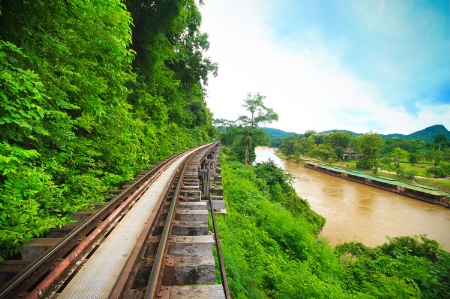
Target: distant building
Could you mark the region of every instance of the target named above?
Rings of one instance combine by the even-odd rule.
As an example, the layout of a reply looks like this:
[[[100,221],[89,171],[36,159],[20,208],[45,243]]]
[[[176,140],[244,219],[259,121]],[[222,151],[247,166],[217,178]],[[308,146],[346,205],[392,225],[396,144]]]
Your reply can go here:
[[[349,160],[353,159],[357,157],[356,151],[353,149],[355,148],[347,147],[344,152],[343,159],[344,160]]]

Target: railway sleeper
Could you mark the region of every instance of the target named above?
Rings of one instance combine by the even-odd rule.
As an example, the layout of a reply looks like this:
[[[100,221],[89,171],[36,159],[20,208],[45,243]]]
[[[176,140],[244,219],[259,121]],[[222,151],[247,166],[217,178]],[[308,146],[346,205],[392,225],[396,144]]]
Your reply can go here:
[[[162,284],[167,286],[174,285],[201,284],[213,284],[215,279],[215,264],[213,256],[200,257],[196,256],[177,256],[169,255],[165,257],[165,268]]]
[[[213,178],[213,182],[216,183],[220,183],[221,185],[222,181],[222,176],[220,175],[215,175]]]
[[[214,170],[214,176],[220,176],[221,178],[222,171],[221,173],[221,168],[220,167],[216,167]]]
[[[225,299],[224,289],[222,285],[202,285],[200,286],[169,286],[163,287],[158,297],[158,298],[163,299]]]
[[[173,223],[172,232],[173,235],[180,236],[191,236],[208,235],[209,233],[209,224],[204,222],[196,221],[179,221],[175,220]]]
[[[222,187],[218,187],[213,185],[213,186],[210,187],[210,195],[224,196],[223,195],[223,189]]]
[[[224,200],[220,198],[222,198],[222,196],[211,196],[211,199],[213,210],[216,214],[226,214],[226,208]],[[201,201],[206,203],[209,210],[211,210],[210,203],[209,205],[209,200],[203,200]],[[212,198],[215,197],[215,199]]]
[[[177,208],[181,210],[207,210],[207,205],[205,202],[201,201],[196,202],[190,201],[178,201],[178,203]]]
[[[174,285],[199,284],[213,284],[215,279],[215,263],[212,255],[207,257],[183,256],[166,255],[164,259],[164,274],[162,280],[162,284],[167,286]],[[145,287],[156,257],[151,256],[146,259],[146,263],[140,268],[132,285],[132,289],[141,289]]]
[[[55,228],[51,228],[47,234],[46,235],[47,238],[62,238],[72,231],[75,228],[80,224],[78,223],[71,223],[69,224],[68,224],[59,229]]]
[[[199,176],[198,178],[198,171],[193,173],[191,172],[192,173],[187,173],[184,175],[184,179],[187,180],[198,180]]]
[[[194,177],[195,178],[189,177],[190,178],[184,177],[183,184],[185,185],[194,186],[198,186],[200,182],[200,180],[198,178]]]
[[[179,236],[173,235],[169,237],[169,242],[168,255],[175,255],[184,256],[188,255],[197,256],[207,256],[212,255],[212,250],[214,243],[214,239],[213,235],[191,236]],[[144,256],[155,256],[157,252],[161,237],[159,236],[152,236],[149,241],[149,243]]]
[[[208,223],[208,218],[209,214],[208,210],[176,210],[175,215],[175,220],[184,221],[198,221],[206,223]]]
[[[162,285],[175,285],[198,284],[213,284],[215,279],[215,272],[216,270],[214,258],[211,251],[210,255],[204,256],[182,256],[166,255],[164,263],[164,274],[162,280]],[[153,255],[146,258],[146,262],[140,267],[136,276],[133,282],[132,289],[141,289],[145,287],[151,272],[155,258]]]
[[[187,170],[187,172],[185,174],[184,178],[189,178],[187,179],[194,178],[199,178],[199,171],[196,169],[195,171],[191,170]]]
[[[188,191],[193,190],[197,190],[199,189],[199,185],[195,185],[187,184],[183,183],[183,185],[182,189],[187,191],[190,190]]]
[[[213,235],[199,236],[178,236],[172,235],[169,239],[169,243],[168,254],[171,255],[184,256],[188,255],[195,256],[205,256],[212,255],[213,245],[215,244]]]
[[[183,188],[180,193],[180,195],[184,201],[200,201],[201,199],[201,191],[199,190],[188,190]]]
[[[57,245],[62,239],[60,238],[32,238],[28,243],[24,244],[21,248],[22,260],[25,261],[32,261],[38,257],[42,254],[47,250]]]
[[[2,286],[5,284],[17,274],[24,269],[29,263],[29,261],[19,260],[7,260],[3,261],[0,261],[0,286]]]
[[[74,220],[78,222],[80,222],[84,221],[90,217],[95,213],[99,210],[98,209],[95,209],[91,210],[85,210],[79,211],[73,214],[72,216],[72,220]]]
[[[115,196],[121,193],[124,190],[107,190],[103,192],[104,196],[108,197]]]
[[[174,220],[172,228],[172,234],[180,236],[188,236],[207,235],[209,232],[209,224],[202,221],[182,221]],[[161,235],[162,233],[165,222],[163,221],[159,221],[154,230],[153,236]]]

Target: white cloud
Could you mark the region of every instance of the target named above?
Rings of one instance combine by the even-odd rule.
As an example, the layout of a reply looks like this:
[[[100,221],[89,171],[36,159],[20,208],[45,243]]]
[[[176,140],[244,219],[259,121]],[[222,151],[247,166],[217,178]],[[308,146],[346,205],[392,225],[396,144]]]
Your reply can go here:
[[[266,104],[279,114],[279,121],[271,126],[285,130],[300,133],[310,130],[322,131],[332,129],[344,129],[358,132],[401,133],[408,134],[440,122],[432,117],[436,111],[428,107],[416,106],[420,111],[417,117],[410,116],[404,109],[391,106],[382,102],[382,96],[378,94],[376,87],[367,82],[361,81],[347,73],[339,60],[327,49],[316,44],[314,48],[298,47],[294,41],[287,41],[273,45],[271,37],[272,31],[264,22],[264,13],[267,8],[262,1],[240,1],[236,0],[222,1],[206,1],[201,9],[203,20],[202,30],[208,33],[211,46],[208,55],[219,64],[219,77],[209,79],[207,103],[216,118],[237,119],[238,115],[246,112],[241,107],[247,93],[260,92],[267,97]],[[444,106],[447,112],[444,116],[449,116],[450,106]]]

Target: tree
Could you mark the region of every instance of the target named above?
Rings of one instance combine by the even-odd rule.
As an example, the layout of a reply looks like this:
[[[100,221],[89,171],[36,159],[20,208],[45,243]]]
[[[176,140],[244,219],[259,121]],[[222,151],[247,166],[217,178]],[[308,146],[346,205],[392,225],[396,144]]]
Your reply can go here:
[[[304,133],[304,137],[308,138],[309,137],[313,135],[317,134],[317,132],[313,130],[308,130]]]
[[[319,158],[319,160],[330,162],[337,160],[337,158],[336,154],[334,150],[330,145],[326,144],[320,144],[312,147],[309,153],[310,156]]]
[[[259,124],[272,122],[278,120],[278,116],[272,109],[265,106],[263,102],[266,97],[257,92],[253,97],[250,93],[248,93],[243,105],[251,115],[247,116],[239,116],[236,122],[229,121],[221,119],[219,120],[215,120],[215,124],[220,126],[229,125],[226,129],[221,128],[220,139],[222,143],[229,146],[235,156],[240,160],[244,162],[244,166],[255,161],[256,156],[254,150],[257,145],[270,144],[270,140],[267,133],[258,127]]]
[[[444,132],[443,134],[441,131],[441,133],[435,134],[434,137],[434,141],[433,141],[437,146],[438,150],[441,150],[441,146],[442,147],[448,144],[448,139]]]
[[[265,145],[271,143],[267,133],[261,129],[234,125],[227,128],[226,132],[222,132],[220,136],[220,140],[223,145],[229,147],[234,157],[243,162],[244,162],[244,165],[251,163],[256,160],[255,147],[259,145]]]
[[[376,133],[368,133],[364,135],[357,137],[360,141],[361,148],[364,156],[362,160],[358,162],[357,167],[361,169],[370,169],[373,167],[375,167],[374,171],[376,174],[378,162],[378,158],[382,147],[383,141],[381,135]]]
[[[250,93],[247,94],[247,98],[244,101],[243,107],[247,109],[251,116],[239,116],[238,121],[246,126],[249,126],[253,128],[258,127],[259,124],[266,123],[271,123],[278,120],[278,116],[272,109],[265,106],[263,102],[266,97],[262,95],[259,92],[254,95]]]
[[[413,165],[417,164],[419,160],[421,157],[420,153],[413,153],[409,155],[409,163],[410,161],[411,165]]]
[[[176,152],[210,141],[214,134],[212,116],[204,100],[204,87],[209,74],[217,72],[217,66],[204,54],[208,47],[207,35],[200,32],[201,17],[195,0],[128,0],[122,1],[0,0],[0,207],[0,259],[17,252],[23,242],[35,235],[43,235],[50,226],[63,225],[74,211],[88,207],[89,202],[104,200],[104,190],[117,188],[120,181],[132,179],[139,171]]]
[[[298,143],[298,138],[296,134],[292,134],[292,135],[286,138],[284,138],[283,143],[283,153],[287,155],[288,156],[292,156],[297,154],[296,151],[296,146]]]
[[[253,136],[258,125],[262,123],[271,123],[278,120],[278,116],[272,109],[265,106],[263,102],[266,97],[262,95],[259,92],[254,95],[248,93],[247,98],[244,102],[243,107],[247,109],[251,116],[240,116],[238,121],[251,128],[245,139],[246,145],[244,164],[245,166],[249,163],[254,161],[254,158],[250,159],[252,154],[254,156],[254,150],[255,146],[253,144],[254,140]]]
[[[299,141],[299,151],[300,151],[302,155],[307,155],[311,148],[315,145],[315,141],[313,137],[313,136],[304,137],[306,136],[302,137],[301,137]]]
[[[402,149],[398,147],[397,147],[392,151],[391,156],[395,161],[395,168],[397,168],[400,166],[400,162],[401,160],[405,160],[409,158],[409,153],[405,150]]]
[[[350,133],[346,132],[332,132],[324,136],[324,141],[325,143],[330,145],[334,150],[336,154],[336,155],[340,160],[343,157],[345,149],[349,145],[351,140],[351,136]]]

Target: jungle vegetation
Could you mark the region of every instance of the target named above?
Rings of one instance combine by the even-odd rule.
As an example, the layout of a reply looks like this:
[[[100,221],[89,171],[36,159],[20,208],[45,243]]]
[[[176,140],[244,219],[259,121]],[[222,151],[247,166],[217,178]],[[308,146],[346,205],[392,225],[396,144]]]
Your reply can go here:
[[[207,35],[199,31],[201,17],[195,0],[128,0],[124,1],[86,0],[0,0],[0,259],[14,257],[22,244],[34,236],[41,236],[52,227],[59,227],[68,222],[73,211],[87,208],[90,202],[103,202],[105,189],[118,189],[120,182],[133,179],[137,172],[174,153],[212,140],[214,133],[211,114],[203,101],[208,75],[217,73],[217,66],[204,54],[209,46]]]
[[[94,0],[0,0],[0,258],[14,258],[22,244],[34,236],[42,236],[49,228],[61,226],[68,222],[72,213],[88,207],[90,202],[102,201],[104,190],[118,188],[121,181],[132,179],[138,171],[178,151],[212,140],[214,136],[212,117],[203,99],[208,74],[215,74],[218,66],[204,55],[209,46],[207,36],[199,31],[201,17],[195,0],[134,0],[116,1]],[[248,95],[245,103],[249,115],[239,118],[220,138],[226,145],[224,152],[230,151],[222,160],[228,214],[218,218],[233,298],[349,298],[375,298],[410,297],[445,298],[449,296],[450,262],[449,254],[441,249],[437,243],[424,237],[392,239],[384,245],[372,249],[358,243],[345,244],[333,250],[326,241],[315,237],[326,220],[312,211],[307,202],[297,197],[289,182],[290,178],[271,162],[247,168],[254,159],[254,146],[267,142],[267,136],[259,132],[258,124],[275,120],[279,117],[263,104],[263,95]]]
[[[389,238],[385,244],[371,248],[359,242],[342,243],[333,249],[326,239],[316,237],[325,223],[325,219],[311,210],[307,201],[297,196],[292,185],[292,177],[276,166],[273,161],[248,165],[254,161],[255,156],[243,154],[254,139],[258,145],[268,141],[260,128],[243,116],[236,121],[216,120],[217,133],[223,145],[221,158],[224,192],[227,208],[227,214],[217,218],[229,284],[233,298],[447,298],[450,294],[450,253],[446,251],[435,241],[423,236]],[[365,159],[360,159],[361,167],[373,167],[377,162],[384,144],[379,134],[368,134],[352,141],[352,137],[345,134],[330,134],[321,136],[312,131],[299,138],[295,135],[285,140],[283,150],[290,148],[326,160],[333,159],[344,154],[346,147],[352,145],[364,153]],[[247,99],[261,99],[257,102],[261,108],[258,115],[276,115],[272,110],[268,114],[261,98],[249,94]],[[397,158],[403,151],[395,150]],[[267,118],[272,121],[278,118]]]
[[[234,154],[227,154],[230,148],[224,148],[221,158],[224,192],[227,208],[227,214],[217,217],[223,252],[232,298],[448,298],[450,294],[450,253],[443,250],[438,243],[423,236],[390,238],[385,244],[372,248],[358,242],[344,243],[332,249],[327,240],[315,237],[325,223],[323,218],[310,210],[308,202],[298,197],[290,183],[291,177],[270,161],[244,168],[242,162]]]
[[[248,115],[240,115],[237,120],[233,121],[224,119],[215,119],[214,124],[216,127],[216,138],[220,141],[222,145],[230,149],[230,153],[243,162],[245,167],[255,161],[256,156],[255,151],[256,146],[261,145],[267,145],[271,143],[268,135],[265,130],[260,127],[261,124],[266,124],[274,122],[278,120],[278,115],[270,108],[265,106],[264,101],[266,97],[258,92],[254,94],[248,93],[246,98],[242,106],[246,109]]]
[[[368,133],[357,137],[347,132],[332,132],[325,134],[318,134],[314,131],[308,131],[303,134],[293,134],[283,140],[280,146],[281,152],[291,159],[298,159],[302,157],[311,157],[327,163],[342,162],[348,163],[353,160],[354,167],[363,170],[367,169],[376,172],[380,169],[396,172],[399,176],[403,176],[412,179],[417,175],[433,178],[445,178],[450,176],[450,141],[443,132],[435,134],[432,141],[426,141],[418,139],[406,139],[398,137],[390,137],[383,139],[381,135],[376,133]],[[348,148],[354,151],[354,154],[345,153]]]

